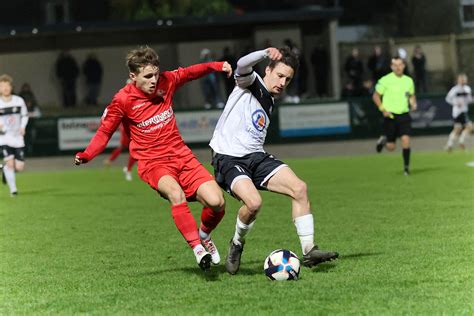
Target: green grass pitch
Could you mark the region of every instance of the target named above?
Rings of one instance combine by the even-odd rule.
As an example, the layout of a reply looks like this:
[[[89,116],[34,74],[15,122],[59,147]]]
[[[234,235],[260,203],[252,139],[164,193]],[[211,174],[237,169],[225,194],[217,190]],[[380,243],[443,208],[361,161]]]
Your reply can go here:
[[[190,250],[173,224],[168,203],[135,176],[133,183],[125,182],[120,168],[94,169],[83,165],[72,171],[42,172],[26,172],[17,176],[20,195],[16,198],[10,198],[6,187],[0,187],[0,314],[60,314],[129,315],[133,314],[186,315],[192,314],[259,315],[291,314],[308,315],[351,314],[382,315],[474,315],[474,168],[465,165],[474,159],[474,153],[415,153],[412,157],[412,175],[403,177],[401,153],[389,154],[286,161],[308,185],[315,219],[316,241],[322,248],[339,251],[341,259],[309,269],[303,267],[297,282],[270,282],[263,274],[263,260],[273,249],[286,248],[302,254],[291,217],[289,197],[263,192],[264,205],[253,230],[248,237],[240,272],[234,276],[228,275],[222,263],[207,274],[200,271]],[[227,214],[213,235],[224,260],[228,242],[233,233],[238,203],[227,195]],[[199,204],[193,203],[191,208],[197,219],[200,212]]]

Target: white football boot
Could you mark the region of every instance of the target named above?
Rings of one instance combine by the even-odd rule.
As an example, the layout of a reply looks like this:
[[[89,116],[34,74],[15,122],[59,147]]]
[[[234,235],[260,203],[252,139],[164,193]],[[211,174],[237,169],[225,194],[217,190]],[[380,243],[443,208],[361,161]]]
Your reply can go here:
[[[210,236],[209,237],[208,239],[201,239],[201,242],[202,244],[205,248],[211,255],[212,260],[212,264],[217,265],[219,264],[221,259],[219,253],[215,244],[212,240]]]
[[[206,251],[206,250],[202,245],[198,245],[192,249],[196,258],[196,260],[199,266],[203,271],[207,271],[210,269],[212,258],[210,253]]]

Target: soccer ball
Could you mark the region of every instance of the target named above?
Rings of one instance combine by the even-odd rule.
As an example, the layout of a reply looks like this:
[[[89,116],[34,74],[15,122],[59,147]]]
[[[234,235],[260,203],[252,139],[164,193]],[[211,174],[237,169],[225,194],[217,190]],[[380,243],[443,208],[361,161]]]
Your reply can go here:
[[[296,254],[288,250],[283,249],[279,249],[270,253],[265,260],[264,265],[264,271],[266,276],[271,280],[283,281],[288,280],[297,280],[299,276],[300,268],[300,261]]]

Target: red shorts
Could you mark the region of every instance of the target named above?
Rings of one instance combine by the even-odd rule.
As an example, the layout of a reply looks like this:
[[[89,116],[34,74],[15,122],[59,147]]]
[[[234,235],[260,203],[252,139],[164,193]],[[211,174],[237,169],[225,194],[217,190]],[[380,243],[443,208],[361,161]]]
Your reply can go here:
[[[188,201],[194,201],[197,190],[204,183],[215,179],[206,168],[201,164],[190,150],[186,150],[185,152],[176,157],[167,157],[163,159],[145,160],[138,160],[138,173],[141,179],[148,184],[155,190],[159,191],[158,184],[159,181],[162,176],[168,175],[174,178],[179,184],[183,190]]]

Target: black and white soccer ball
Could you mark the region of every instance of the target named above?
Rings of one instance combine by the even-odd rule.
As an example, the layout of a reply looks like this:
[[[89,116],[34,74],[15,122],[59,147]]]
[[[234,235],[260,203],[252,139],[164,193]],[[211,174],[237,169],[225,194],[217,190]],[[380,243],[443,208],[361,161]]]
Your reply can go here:
[[[283,281],[288,280],[297,280],[299,276],[300,268],[300,261],[296,254],[289,250],[283,249],[278,249],[270,253],[265,260],[264,265],[264,271],[266,276],[271,280]]]

